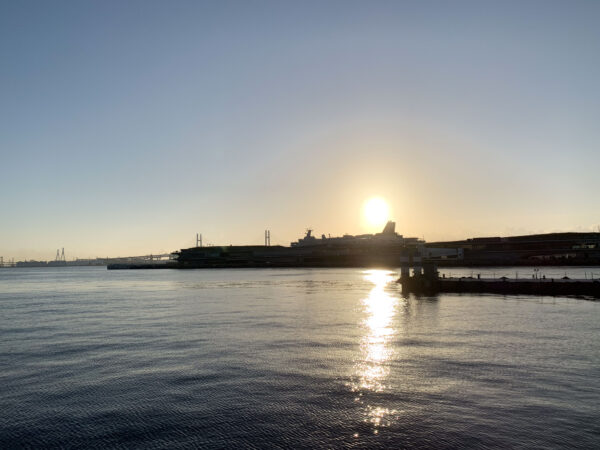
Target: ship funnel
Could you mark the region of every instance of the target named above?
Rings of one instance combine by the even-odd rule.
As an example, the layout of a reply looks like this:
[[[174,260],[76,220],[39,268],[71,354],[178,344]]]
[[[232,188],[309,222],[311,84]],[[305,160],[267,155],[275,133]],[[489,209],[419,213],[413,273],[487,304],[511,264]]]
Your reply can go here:
[[[388,221],[383,230],[381,234],[395,234],[395,222],[391,221]]]

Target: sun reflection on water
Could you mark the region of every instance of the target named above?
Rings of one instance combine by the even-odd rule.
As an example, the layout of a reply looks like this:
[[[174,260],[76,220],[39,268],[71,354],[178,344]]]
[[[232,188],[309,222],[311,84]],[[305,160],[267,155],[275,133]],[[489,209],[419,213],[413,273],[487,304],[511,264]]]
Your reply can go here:
[[[384,270],[370,270],[365,273],[364,278],[374,284],[368,296],[361,301],[366,318],[363,323],[366,332],[360,343],[361,357],[356,366],[356,381],[351,388],[358,394],[357,401],[364,402],[363,394],[383,392],[386,388],[385,382],[389,372],[388,362],[392,357],[394,352],[391,342],[396,332],[393,321],[397,311],[398,298],[386,291],[386,287],[395,280],[397,274]],[[378,434],[378,428],[389,423],[389,416],[395,413],[395,411],[368,404],[366,404],[366,421],[376,428],[372,431]]]
[[[358,373],[360,377],[360,388],[378,392],[383,390],[385,378],[389,370],[384,363],[391,357],[393,350],[388,344],[394,333],[394,329],[391,325],[395,312],[397,300],[385,291],[386,285],[394,280],[394,273],[381,270],[371,270],[365,273],[365,279],[375,284],[369,294],[362,302],[367,316],[364,322],[367,334],[361,339],[362,360],[358,366]]]

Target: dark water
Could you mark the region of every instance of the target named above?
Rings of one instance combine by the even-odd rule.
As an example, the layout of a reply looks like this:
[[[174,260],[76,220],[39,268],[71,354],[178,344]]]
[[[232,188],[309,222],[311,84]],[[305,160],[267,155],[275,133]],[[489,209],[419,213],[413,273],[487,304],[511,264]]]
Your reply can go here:
[[[600,440],[600,302],[565,298],[481,295],[442,295],[431,298],[403,297],[390,271],[324,270],[107,271],[103,268],[0,269],[0,448],[26,447],[215,448],[251,447],[522,448],[599,448]],[[488,270],[499,275],[527,275],[528,268]],[[566,269],[569,273],[589,276],[595,269]]]

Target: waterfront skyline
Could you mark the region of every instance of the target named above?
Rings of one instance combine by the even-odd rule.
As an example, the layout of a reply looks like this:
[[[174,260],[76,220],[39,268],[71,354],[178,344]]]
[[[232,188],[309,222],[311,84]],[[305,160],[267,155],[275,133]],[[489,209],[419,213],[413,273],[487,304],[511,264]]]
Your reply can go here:
[[[195,233],[202,233],[206,243],[223,244],[263,243],[264,229],[271,229],[272,243],[288,245],[308,227],[333,235],[381,231],[363,220],[363,204],[372,196],[385,199],[400,234],[434,240],[558,231],[596,231],[600,218],[595,206],[600,180],[597,176],[600,108],[600,29],[600,4],[593,2],[466,2],[302,2],[240,2],[204,3],[119,2],[5,3],[0,6],[0,51],[7,63],[0,72],[0,146],[2,155],[0,169],[0,255],[17,259],[53,259],[56,249],[64,247],[68,257],[99,257],[167,252],[194,245]]]

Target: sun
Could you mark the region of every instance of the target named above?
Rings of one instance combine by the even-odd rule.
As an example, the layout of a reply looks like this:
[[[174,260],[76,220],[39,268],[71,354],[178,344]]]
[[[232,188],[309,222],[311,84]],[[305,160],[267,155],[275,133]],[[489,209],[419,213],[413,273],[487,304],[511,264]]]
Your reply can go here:
[[[374,226],[380,226],[384,225],[387,221],[389,216],[389,207],[387,203],[383,198],[379,197],[373,197],[366,201],[363,209],[363,213],[365,218],[369,225]]]

